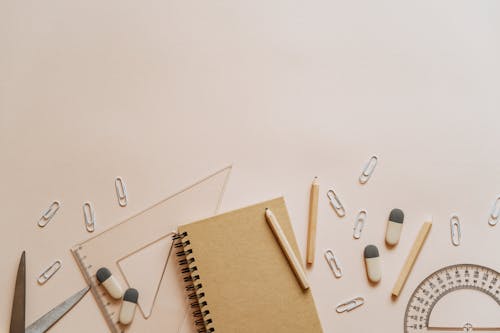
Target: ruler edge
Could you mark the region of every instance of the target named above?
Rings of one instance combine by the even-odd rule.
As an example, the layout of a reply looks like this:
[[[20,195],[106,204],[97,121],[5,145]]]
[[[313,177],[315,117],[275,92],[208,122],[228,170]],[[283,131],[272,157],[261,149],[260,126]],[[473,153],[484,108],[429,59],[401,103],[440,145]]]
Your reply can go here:
[[[79,251],[83,246],[83,244],[79,244],[74,247],[71,250],[74,258],[77,263],[80,270],[85,279],[90,287],[91,292],[100,310],[103,315],[108,326],[113,333],[123,333],[123,331],[120,331],[112,320],[109,314],[105,308],[105,306],[100,297],[97,289],[95,284],[92,280],[90,275],[85,268],[82,260],[80,256]]]
[[[73,246],[70,250],[82,274],[89,285],[92,294],[106,322],[112,333],[124,333],[123,329],[120,331],[112,320],[110,315],[100,297],[95,284],[92,280],[90,275],[86,269],[82,259],[81,258],[79,252],[88,242],[98,237],[102,234],[115,228],[127,222],[134,217],[139,215],[163,202],[180,194],[204,182],[205,181],[222,173],[227,172],[227,174],[223,182],[220,195],[213,214],[217,215],[220,209],[225,193],[227,189],[227,185],[232,174],[233,164],[231,163],[225,167],[207,176],[171,195],[164,199],[141,211],[119,223],[111,227],[92,237]],[[184,325],[182,323],[178,330],[180,331]],[[187,317],[189,314],[189,306],[186,312]],[[172,250],[173,248],[173,242],[172,244]]]

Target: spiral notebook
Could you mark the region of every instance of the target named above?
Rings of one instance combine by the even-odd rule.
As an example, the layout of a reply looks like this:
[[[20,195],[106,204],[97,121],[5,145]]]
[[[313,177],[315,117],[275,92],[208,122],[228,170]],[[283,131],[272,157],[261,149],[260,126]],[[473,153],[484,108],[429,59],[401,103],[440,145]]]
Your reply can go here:
[[[179,232],[175,246],[181,249],[178,253],[187,285],[186,289],[195,309],[193,314],[196,324],[200,326],[200,332],[233,333],[267,332],[280,333],[317,333],[322,332],[314,301],[310,290],[303,291],[265,219],[265,208],[272,209],[296,254],[300,259],[300,255],[283,197],[179,227]]]

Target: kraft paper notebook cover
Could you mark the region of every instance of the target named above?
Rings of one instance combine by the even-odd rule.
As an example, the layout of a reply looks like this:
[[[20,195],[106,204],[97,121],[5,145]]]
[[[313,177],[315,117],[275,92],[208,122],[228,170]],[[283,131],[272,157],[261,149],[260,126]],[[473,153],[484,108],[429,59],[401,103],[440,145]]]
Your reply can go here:
[[[322,330],[310,289],[303,292],[279,245],[265,219],[265,208],[271,208],[298,258],[300,254],[283,198],[276,199],[179,227],[179,238],[176,246],[181,248],[178,255],[185,258],[180,260],[185,266],[183,272],[192,298],[198,301],[200,306],[193,314],[199,325],[205,326],[203,332],[232,333],[268,332],[279,333],[318,333]]]

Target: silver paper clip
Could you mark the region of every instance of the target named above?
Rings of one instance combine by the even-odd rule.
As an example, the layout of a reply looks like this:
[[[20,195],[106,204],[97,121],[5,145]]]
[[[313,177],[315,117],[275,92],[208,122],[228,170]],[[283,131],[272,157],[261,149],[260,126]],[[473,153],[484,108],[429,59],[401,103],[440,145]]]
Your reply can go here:
[[[342,277],[342,270],[338,260],[334,254],[332,250],[328,249],[327,251],[326,249],[324,256],[328,264],[336,278],[338,278]]]
[[[489,217],[488,224],[491,226],[495,226],[498,222],[500,219],[500,195],[495,201]]]
[[[94,211],[92,206],[90,202],[87,202],[83,204],[83,211],[86,229],[89,232],[93,232],[95,229],[95,220]]]
[[[453,245],[455,246],[459,246],[461,241],[461,232],[460,221],[458,217],[459,216],[453,215],[450,220],[451,236],[451,240]]]
[[[127,193],[125,185],[123,179],[120,177],[116,177],[115,182],[115,186],[118,202],[121,207],[125,207],[126,206],[128,202],[127,197]]]
[[[47,225],[59,209],[60,207],[60,202],[55,200],[43,214],[41,217],[38,222],[38,226],[43,228]]]
[[[374,155],[369,160],[365,166],[359,178],[359,182],[362,184],[366,184],[371,177],[373,173],[378,162],[378,157]]]
[[[327,196],[329,200],[331,205],[336,213],[339,217],[344,217],[346,213],[345,210],[344,206],[343,206],[335,192],[333,190],[329,190],[327,193]]]
[[[355,221],[353,229],[353,236],[355,239],[359,239],[361,235],[366,219],[367,215],[367,213],[365,210],[361,210],[358,214]]]
[[[364,299],[361,297],[356,297],[356,298],[338,305],[336,309],[336,312],[339,313],[348,312],[359,307],[364,304]]]
[[[53,277],[58,270],[62,267],[62,264],[60,260],[56,260],[53,264],[46,269],[38,278],[37,280],[38,284],[42,285],[46,283],[49,279]]]

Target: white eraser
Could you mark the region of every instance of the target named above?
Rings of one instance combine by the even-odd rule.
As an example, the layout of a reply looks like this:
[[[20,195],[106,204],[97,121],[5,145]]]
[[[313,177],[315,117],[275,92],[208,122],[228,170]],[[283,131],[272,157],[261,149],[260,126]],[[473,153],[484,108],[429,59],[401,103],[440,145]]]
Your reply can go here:
[[[377,247],[373,245],[369,245],[365,247],[364,253],[364,257],[367,274],[368,278],[371,282],[376,283],[381,280],[381,262],[379,252]]]
[[[126,290],[124,294],[119,316],[119,322],[124,325],[129,325],[133,320],[135,313],[138,300],[138,290],[131,288]]]
[[[385,240],[387,244],[391,246],[395,246],[399,241],[403,225],[404,218],[404,214],[402,210],[396,208],[391,211],[387,224],[386,235]]]
[[[97,271],[96,276],[97,280],[99,281],[109,294],[109,295],[115,299],[121,299],[123,295],[123,292],[121,287],[119,283],[107,268],[103,267],[104,268],[101,268]]]

